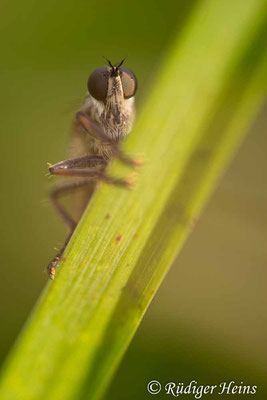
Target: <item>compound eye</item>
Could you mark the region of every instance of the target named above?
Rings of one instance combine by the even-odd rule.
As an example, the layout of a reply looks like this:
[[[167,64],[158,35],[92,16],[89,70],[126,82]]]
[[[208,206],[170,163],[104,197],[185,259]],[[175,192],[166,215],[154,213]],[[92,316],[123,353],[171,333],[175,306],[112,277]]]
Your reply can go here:
[[[121,78],[122,86],[125,100],[126,99],[128,99],[132,97],[136,93],[137,87],[137,80],[135,76],[132,72],[132,71],[125,67],[119,67],[120,74]]]
[[[105,101],[107,96],[108,86],[109,73],[107,67],[99,67],[93,71],[88,80],[88,84],[87,85],[89,93],[93,96],[96,100]]]

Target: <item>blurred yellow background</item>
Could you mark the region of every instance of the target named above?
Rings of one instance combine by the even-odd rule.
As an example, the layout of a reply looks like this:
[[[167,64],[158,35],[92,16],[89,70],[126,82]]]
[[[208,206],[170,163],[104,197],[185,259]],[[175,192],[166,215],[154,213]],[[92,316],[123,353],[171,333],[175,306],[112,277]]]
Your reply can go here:
[[[49,205],[46,192],[50,181],[47,176],[47,162],[54,163],[65,158],[70,120],[85,92],[88,75],[95,68],[104,64],[103,55],[115,62],[128,55],[126,65],[136,73],[138,79],[137,108],[141,108],[166,51],[177,31],[181,32],[198,1],[176,0],[164,2],[148,0],[131,3],[125,2],[67,0],[39,2],[32,0],[8,2],[1,2],[0,22],[1,60],[0,88],[1,126],[1,249],[0,314],[1,321],[0,356],[1,362],[9,350],[47,280],[46,265],[54,254],[54,246],[60,247],[65,237],[66,229]],[[107,399],[150,398],[145,386],[150,379],[187,382],[193,379],[210,384],[228,380],[260,385],[259,398],[265,398],[264,379],[267,373],[266,268],[267,252],[266,179],[267,175],[266,140],[267,117],[265,108],[252,128],[249,136],[209,203],[194,231],[151,305],[107,395]]]

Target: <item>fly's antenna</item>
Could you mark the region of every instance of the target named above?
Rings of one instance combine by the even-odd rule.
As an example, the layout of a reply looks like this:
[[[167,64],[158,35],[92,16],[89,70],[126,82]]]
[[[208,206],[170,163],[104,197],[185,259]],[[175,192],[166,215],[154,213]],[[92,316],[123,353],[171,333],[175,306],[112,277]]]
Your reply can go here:
[[[104,55],[103,57],[108,63],[112,69],[112,73],[115,74],[116,72],[116,67],[113,66],[110,60],[108,60]]]
[[[123,64],[127,57],[127,56],[116,66],[116,70],[117,69]]]
[[[116,76],[117,74],[118,76],[118,71],[119,67],[123,64],[127,57],[126,55],[125,59],[124,57],[120,63],[114,66],[114,64],[113,66],[110,60],[108,60],[104,55],[103,58],[107,61],[109,65],[112,69],[112,75]]]

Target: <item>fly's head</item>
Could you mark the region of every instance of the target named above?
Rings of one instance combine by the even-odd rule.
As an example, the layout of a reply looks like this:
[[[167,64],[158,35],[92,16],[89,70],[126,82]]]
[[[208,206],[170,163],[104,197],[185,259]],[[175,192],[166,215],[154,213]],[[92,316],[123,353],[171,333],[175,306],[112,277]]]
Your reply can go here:
[[[122,66],[124,59],[118,65],[114,66],[108,60],[109,66],[105,67],[100,67],[93,71],[88,80],[88,90],[90,94],[99,105],[99,107],[102,111],[101,119],[107,133],[111,132],[114,137],[114,131],[116,136],[123,136],[128,133],[131,128],[134,116],[134,97],[137,87],[137,81],[135,75],[127,68]]]

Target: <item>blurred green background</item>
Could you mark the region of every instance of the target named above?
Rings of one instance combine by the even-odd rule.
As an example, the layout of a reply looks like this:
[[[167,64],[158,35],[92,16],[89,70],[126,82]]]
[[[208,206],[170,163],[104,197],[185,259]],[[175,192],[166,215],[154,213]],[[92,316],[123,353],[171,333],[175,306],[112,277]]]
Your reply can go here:
[[[140,109],[160,67],[162,59],[176,33],[181,31],[200,0],[158,1],[147,0],[131,2],[90,1],[74,0],[38,2],[34,0],[8,2],[4,0],[0,6],[1,54],[0,95],[1,119],[1,246],[0,315],[1,320],[0,359],[3,361],[47,280],[46,265],[65,239],[66,229],[51,208],[47,199],[47,189],[49,182],[46,163],[59,161],[65,158],[71,119],[85,92],[87,79],[92,69],[104,64],[103,55],[115,62],[128,55],[127,64],[136,74],[138,79],[137,107]],[[212,384],[229,380],[259,386],[259,398],[267,397],[264,382],[267,371],[266,270],[267,250],[266,179],[267,175],[266,140],[267,119],[266,106],[252,128],[249,136],[223,179],[182,252],[152,303],[107,394],[106,399],[151,398],[145,388],[149,380],[188,382],[193,379],[201,383]]]

